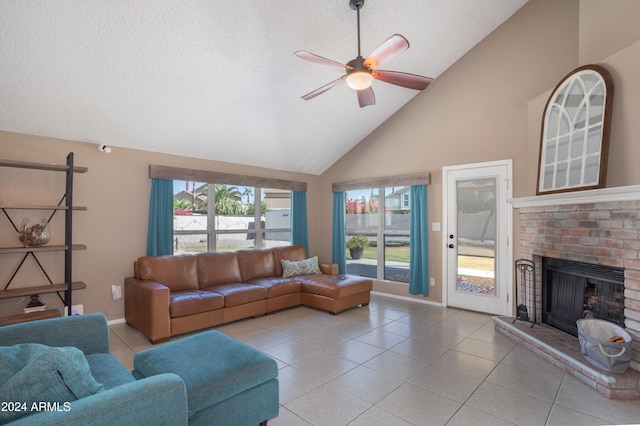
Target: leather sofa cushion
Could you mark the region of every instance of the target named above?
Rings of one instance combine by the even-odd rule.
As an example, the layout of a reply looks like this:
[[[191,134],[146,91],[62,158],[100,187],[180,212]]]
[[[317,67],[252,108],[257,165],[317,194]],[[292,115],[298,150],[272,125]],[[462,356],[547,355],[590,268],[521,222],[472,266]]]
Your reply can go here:
[[[372,290],[372,280],[357,276],[347,275],[305,275],[296,277],[302,284],[302,291],[309,293],[337,299]]]
[[[183,292],[171,292],[170,297],[169,313],[171,318],[181,317],[222,308],[224,307],[224,295],[210,291],[185,291]]]
[[[218,293],[224,296],[224,306],[227,307],[235,306],[266,299],[267,297],[267,289],[263,287],[256,285],[240,283],[236,283],[232,284],[224,284],[212,286],[204,290]]]
[[[264,250],[260,249],[256,249],[252,250],[246,250],[238,251],[237,254],[238,261],[242,278],[241,282],[247,282],[255,278],[271,277],[276,276],[276,269],[272,249],[268,249]]]
[[[336,264],[327,264],[319,263],[320,269],[323,274],[332,275],[338,275],[338,265]]]
[[[283,275],[283,268],[280,260],[297,261],[306,259],[307,255],[305,249],[303,245],[293,245],[295,246],[277,247],[272,249],[275,267],[275,276],[282,277]]]
[[[271,298],[287,294],[298,293],[301,291],[301,283],[293,278],[271,277],[269,278],[259,278],[248,281],[249,283],[261,286],[267,289],[267,298]]]
[[[204,288],[219,284],[233,283],[242,282],[242,280],[236,252],[209,252],[197,254],[197,265],[200,288]]]
[[[196,256],[188,254],[184,255],[148,256],[139,258],[136,263],[136,278],[143,280],[153,281],[167,286],[172,291],[198,290],[198,280],[197,261]]]

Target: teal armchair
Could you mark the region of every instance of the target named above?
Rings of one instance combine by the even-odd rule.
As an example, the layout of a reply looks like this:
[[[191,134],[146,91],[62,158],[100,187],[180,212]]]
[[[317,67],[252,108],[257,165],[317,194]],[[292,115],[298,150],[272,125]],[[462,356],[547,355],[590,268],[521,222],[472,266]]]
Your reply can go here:
[[[83,425],[102,426],[165,425],[169,426],[186,425],[188,420],[187,397],[184,381],[178,376],[170,373],[160,374],[137,380],[109,353],[109,331],[106,319],[101,313],[83,315],[30,322],[0,327],[0,353],[9,353],[12,346],[27,343],[36,343],[53,347],[72,347],[80,349],[86,359],[93,379],[102,386],[100,391],[70,402],[61,409],[51,406],[41,411],[31,412],[27,415],[12,420],[7,424],[16,425]],[[6,403],[15,401],[4,401],[5,395],[0,395],[0,402]]]

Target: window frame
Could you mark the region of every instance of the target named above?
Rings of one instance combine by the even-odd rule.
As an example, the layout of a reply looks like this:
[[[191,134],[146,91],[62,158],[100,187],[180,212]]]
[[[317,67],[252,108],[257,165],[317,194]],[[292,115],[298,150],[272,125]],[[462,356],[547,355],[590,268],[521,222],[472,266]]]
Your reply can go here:
[[[378,201],[378,210],[375,214],[377,215],[377,225],[375,231],[375,237],[378,242],[376,249],[376,276],[374,279],[387,281],[409,285],[408,281],[392,280],[386,277],[386,246],[387,237],[399,236],[400,237],[405,236],[410,239],[411,235],[410,230],[396,230],[387,228],[387,198],[386,189],[391,187],[380,187],[378,188],[362,188],[358,190],[371,190],[371,195],[376,194]],[[351,235],[364,234],[372,234],[372,230],[359,229],[357,228],[348,230],[345,223],[345,240]],[[401,200],[401,202],[396,211],[406,211]],[[401,194],[402,199],[406,195],[411,196],[407,191],[407,194]],[[403,185],[404,188],[410,188],[410,186]]]
[[[157,165],[149,165],[149,178],[196,182],[214,186],[214,192],[210,195],[210,188],[207,189],[209,199],[207,205],[207,217],[215,217],[215,185],[228,185],[249,187],[253,188],[255,194],[259,194],[259,202],[254,199],[254,222],[258,225],[256,231],[256,246],[262,246],[263,236],[267,228],[262,229],[261,216],[262,202],[264,198],[263,189],[279,189],[284,190],[306,192],[307,188],[306,182],[267,178],[216,172]],[[207,235],[207,251],[217,251],[217,235],[244,233],[248,231],[222,230],[215,229],[215,220],[207,220],[207,231],[180,231],[181,235]],[[268,232],[292,232],[292,226],[288,228],[269,228]]]
[[[376,237],[378,241],[382,241],[382,245],[378,244],[376,256],[376,280],[381,280],[401,284],[409,284],[402,281],[391,280],[385,279],[385,235],[409,235],[410,239],[410,230],[407,232],[403,230],[385,230],[385,207],[386,199],[385,188],[402,186],[407,187],[414,185],[430,185],[430,173],[415,173],[417,174],[369,179],[363,179],[344,182],[334,183],[332,185],[333,192],[345,192],[345,202],[347,197],[348,191],[377,189],[379,198],[378,215],[378,225],[376,233]],[[404,201],[404,193],[400,201],[400,210],[403,209]],[[346,222],[345,225],[344,234],[346,240],[347,236]]]
[[[408,192],[404,194],[402,194],[401,209],[406,209],[410,210],[411,205],[410,200],[410,193]]]

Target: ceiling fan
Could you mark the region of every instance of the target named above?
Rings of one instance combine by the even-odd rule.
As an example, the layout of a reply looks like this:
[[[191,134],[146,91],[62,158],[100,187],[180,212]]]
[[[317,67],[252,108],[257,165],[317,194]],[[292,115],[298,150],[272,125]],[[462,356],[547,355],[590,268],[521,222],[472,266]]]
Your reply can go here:
[[[361,57],[360,40],[360,10],[364,5],[364,0],[349,0],[350,9],[357,10],[358,56],[345,64],[322,57],[306,51],[298,51],[294,53],[297,57],[305,60],[338,68],[346,71],[345,75],[303,96],[302,99],[309,100],[329,90],[344,80],[350,88],[357,91],[360,108],[375,104],[375,95],[371,86],[373,79],[415,90],[423,90],[432,82],[432,78],[406,73],[394,71],[379,70],[376,68],[409,49],[409,41],[400,34],[395,34],[390,37],[379,46],[366,58]]]

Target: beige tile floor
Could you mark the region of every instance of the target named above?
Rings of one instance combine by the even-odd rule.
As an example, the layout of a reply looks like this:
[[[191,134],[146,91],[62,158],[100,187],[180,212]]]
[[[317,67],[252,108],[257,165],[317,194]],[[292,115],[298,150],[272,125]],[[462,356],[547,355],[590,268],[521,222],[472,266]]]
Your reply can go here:
[[[279,363],[280,415],[268,423],[273,426],[330,425],[560,425],[640,424],[640,401],[621,401],[609,400],[494,330],[491,316],[448,308],[442,308],[374,295],[370,306],[352,309],[337,316],[303,306],[255,319],[249,319],[222,326],[217,329],[270,355]],[[136,330],[124,324],[111,325],[111,351],[128,369],[132,369],[134,352],[151,347],[149,341]]]

